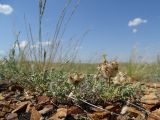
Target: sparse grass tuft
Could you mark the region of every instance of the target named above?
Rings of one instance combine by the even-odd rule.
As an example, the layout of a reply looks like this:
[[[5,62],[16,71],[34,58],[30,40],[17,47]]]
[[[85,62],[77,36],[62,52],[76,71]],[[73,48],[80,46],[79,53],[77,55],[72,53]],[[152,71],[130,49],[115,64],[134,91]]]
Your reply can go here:
[[[19,63],[12,55],[14,54],[12,53],[11,57],[3,62],[2,61],[1,68],[3,68],[0,72],[6,78],[4,79],[9,79],[16,83],[17,83],[23,86],[27,89],[37,91],[40,93],[38,94],[44,94],[52,96],[56,98],[58,102],[64,103],[68,100],[67,96],[71,93],[73,93],[78,99],[81,98],[95,104],[99,104],[103,103],[108,100],[123,99],[129,99],[135,96],[136,92],[140,91],[140,87],[138,84],[134,85],[130,84],[131,83],[118,84],[114,84],[112,80],[115,77],[111,78],[110,85],[108,86],[109,83],[106,80],[106,79],[100,76],[98,79],[95,76],[95,74],[87,74],[76,72],[73,74],[64,70],[64,69],[59,68],[45,69],[45,71],[41,71],[31,68],[35,66],[35,62],[30,62],[23,64]],[[26,68],[30,68],[31,69],[26,69]]]

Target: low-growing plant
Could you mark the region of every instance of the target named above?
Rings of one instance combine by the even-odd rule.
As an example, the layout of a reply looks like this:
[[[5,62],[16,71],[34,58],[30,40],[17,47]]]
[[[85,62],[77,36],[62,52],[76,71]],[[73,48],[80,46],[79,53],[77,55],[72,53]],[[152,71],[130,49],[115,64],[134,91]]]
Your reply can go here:
[[[99,78],[100,79],[95,78],[94,74],[86,74],[82,76],[80,73],[77,73],[70,75],[66,73],[62,75],[66,77],[58,76],[53,78],[57,78],[52,81],[50,85],[50,92],[54,94],[52,95],[56,97],[61,101],[65,101],[67,100],[67,96],[71,93],[78,99],[84,99],[89,102],[94,104],[105,103],[105,101],[109,100],[122,99],[130,99],[136,96],[137,91],[141,91],[140,86],[139,84],[132,85],[132,83],[127,82],[123,84],[114,84],[112,80],[109,86],[107,85],[109,84],[103,76]],[[69,75],[68,77],[66,76]],[[64,73],[63,71],[62,73]]]
[[[129,83],[128,82],[123,84],[119,83],[118,84],[114,84],[113,79],[118,73],[117,68],[115,73],[114,69],[112,69],[113,62],[109,62],[105,59],[103,63],[98,67],[101,67],[106,66],[104,70],[104,72],[106,72],[109,74],[105,74],[105,78],[103,75],[103,70],[101,73],[98,68],[98,74],[102,74],[101,76],[95,77],[95,74],[85,74],[76,72],[72,74],[68,72],[63,69],[57,67],[57,68],[52,67],[52,69],[48,69],[48,71],[46,67],[45,71],[40,71],[36,68],[35,63],[31,61],[25,62],[25,64],[21,64],[17,61],[15,57],[14,51],[12,48],[9,58],[1,62],[1,70],[0,72],[7,78],[23,86],[27,89],[31,89],[37,91],[40,93],[54,96],[59,102],[65,102],[69,99],[68,98],[67,96],[71,93],[73,93],[77,98],[78,99],[84,99],[88,101],[89,102],[96,104],[103,103],[108,100],[121,99],[128,99],[134,97],[136,93],[140,89],[139,85],[133,85]],[[113,75],[110,79],[110,83],[106,82],[107,75],[110,76],[111,72],[114,72],[114,77]],[[38,63],[41,64],[43,63]],[[31,69],[26,69],[29,68]]]

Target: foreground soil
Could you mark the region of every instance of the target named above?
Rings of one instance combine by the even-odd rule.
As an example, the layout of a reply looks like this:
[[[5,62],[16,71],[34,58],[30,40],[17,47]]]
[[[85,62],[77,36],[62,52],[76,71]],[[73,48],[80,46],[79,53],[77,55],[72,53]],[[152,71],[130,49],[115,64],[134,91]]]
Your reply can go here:
[[[57,101],[54,97],[50,97],[36,91],[25,90],[24,88],[19,85],[11,83],[10,81],[1,81],[0,84],[0,120],[87,120],[142,120],[160,120],[160,83],[148,83],[142,84],[145,90],[143,95],[141,95],[137,93],[137,98],[139,95],[140,99],[135,99],[123,101],[124,100],[107,101],[103,105],[101,104],[94,105],[89,103],[82,100],[80,103],[75,101],[73,98],[68,98],[68,99],[65,103],[61,103]]]

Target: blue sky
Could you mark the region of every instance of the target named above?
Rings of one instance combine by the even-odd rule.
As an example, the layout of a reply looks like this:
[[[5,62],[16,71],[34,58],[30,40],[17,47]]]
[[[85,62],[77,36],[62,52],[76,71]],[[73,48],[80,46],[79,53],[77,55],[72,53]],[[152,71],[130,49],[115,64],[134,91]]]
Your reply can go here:
[[[160,13],[157,11],[160,11],[160,0],[81,0],[80,4],[73,17],[68,25],[67,30],[64,35],[63,39],[66,43],[71,37],[76,36],[73,38],[77,39],[81,38],[81,37],[85,31],[90,30],[90,31],[84,39],[83,42],[79,48],[79,59],[84,60],[93,59],[97,58],[105,52],[108,56],[108,57],[112,59],[116,58],[119,60],[125,61],[129,59],[132,49],[136,44],[139,54],[149,56],[149,57],[145,59],[153,59],[160,51],[159,47],[160,45]],[[13,34],[17,31],[21,31],[20,41],[25,41],[27,37],[25,28],[24,15],[26,16],[27,21],[32,25],[33,33],[36,38],[38,31],[38,0],[0,0],[0,56],[7,54],[8,50],[13,44],[15,40],[15,35]],[[48,0],[46,6],[45,16],[43,20],[43,30],[44,36],[47,36],[47,32],[48,33],[52,34],[56,24],[60,12],[64,6],[66,0]],[[70,12],[72,7],[76,4],[74,0],[73,1],[69,10],[68,9],[68,13]]]

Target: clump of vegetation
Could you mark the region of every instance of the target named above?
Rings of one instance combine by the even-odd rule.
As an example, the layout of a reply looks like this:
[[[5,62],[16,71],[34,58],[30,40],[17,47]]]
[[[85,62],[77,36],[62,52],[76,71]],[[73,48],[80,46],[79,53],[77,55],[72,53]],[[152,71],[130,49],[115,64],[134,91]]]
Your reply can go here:
[[[13,49],[12,49],[9,57],[2,62],[1,63],[1,69],[0,73],[4,75],[4,79],[9,79],[16,83],[17,83],[23,86],[27,89],[38,91],[40,92],[38,93],[50,95],[56,97],[57,101],[62,102],[63,102],[67,101],[68,97],[67,96],[71,93],[73,93],[79,100],[79,98],[84,99],[92,103],[96,104],[104,102],[108,100],[121,99],[128,99],[134,97],[137,91],[141,90],[140,89],[138,84],[134,85],[131,83],[124,81],[118,82],[114,82],[119,78],[119,74],[118,63],[114,61],[108,62],[105,58],[104,61],[99,66],[98,64],[97,74],[87,74],[76,72],[72,73],[68,72],[63,69],[59,68],[54,68],[54,65],[49,69],[46,68],[45,71],[41,71],[35,68],[37,68],[37,63],[29,61],[20,61],[16,60],[15,54]],[[39,63],[38,66],[41,64],[43,63]]]
[[[150,62],[147,61],[149,60],[142,58],[146,56],[143,56],[139,55],[136,49],[137,48],[133,49],[132,54],[131,52],[131,56],[128,62],[122,63],[121,63],[120,67],[121,65],[121,71],[126,72],[128,76],[129,76],[133,79],[137,81],[152,81],[156,82],[160,81],[160,70],[159,57],[157,54],[157,60]]]

